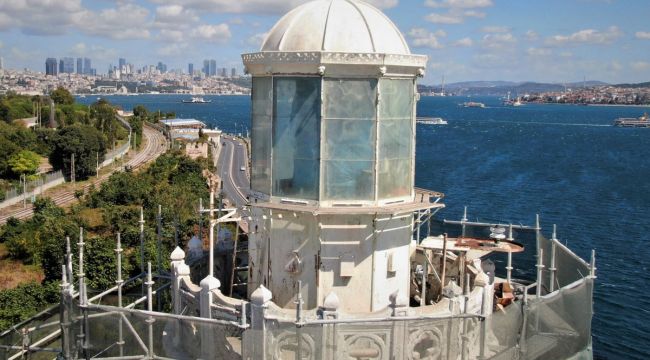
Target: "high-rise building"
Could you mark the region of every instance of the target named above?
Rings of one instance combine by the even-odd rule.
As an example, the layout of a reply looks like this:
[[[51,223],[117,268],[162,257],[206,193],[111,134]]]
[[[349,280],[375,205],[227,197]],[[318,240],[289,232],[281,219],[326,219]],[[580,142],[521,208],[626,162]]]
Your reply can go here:
[[[70,57],[64,57],[64,58],[60,60],[59,67],[59,72],[62,73],[67,73],[69,74],[74,73],[75,63],[75,59]]]
[[[232,68],[231,71],[231,77],[234,78],[237,76],[236,69],[237,68]]]
[[[194,71],[194,65],[193,63],[189,63],[188,66],[188,73],[191,77],[193,75]]]
[[[161,62],[158,62],[158,66],[155,68],[161,72],[159,73],[166,73],[167,71],[167,65]]]
[[[226,68],[222,68],[221,71],[221,77],[226,78],[227,76],[227,70]]]
[[[210,59],[210,76],[216,76],[217,74],[216,60],[212,59],[211,61]]]
[[[126,59],[124,58],[119,58],[118,63],[118,68],[120,71],[124,71],[124,68],[126,64]]]
[[[0,70],[3,70],[4,68],[4,60],[1,56],[0,58]]]
[[[83,66],[83,59],[81,58],[77,58],[76,61],[76,73],[78,74],[82,74],[84,73]]]
[[[91,75],[93,75],[93,71],[91,63],[91,61],[89,58],[85,58],[83,59],[84,63],[83,67],[84,71],[84,74]]]
[[[46,75],[50,75],[55,76],[58,74],[57,63],[57,59],[55,58],[47,58],[45,63],[46,67]]]
[[[207,59],[203,61],[203,65],[202,72],[203,72],[205,76],[209,76],[209,69],[210,63]]]

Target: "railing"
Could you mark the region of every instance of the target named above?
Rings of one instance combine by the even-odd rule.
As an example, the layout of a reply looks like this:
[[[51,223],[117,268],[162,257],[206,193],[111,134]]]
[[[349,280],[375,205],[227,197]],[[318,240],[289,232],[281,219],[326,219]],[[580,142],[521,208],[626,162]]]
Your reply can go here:
[[[8,190],[5,194],[5,199],[0,204],[0,209],[14,205],[22,201],[26,201],[37,194],[42,194],[44,191],[61,184],[65,182],[64,176],[62,171],[58,171],[44,174],[39,179],[27,182],[24,188],[19,187]],[[26,192],[22,191],[26,188]]]

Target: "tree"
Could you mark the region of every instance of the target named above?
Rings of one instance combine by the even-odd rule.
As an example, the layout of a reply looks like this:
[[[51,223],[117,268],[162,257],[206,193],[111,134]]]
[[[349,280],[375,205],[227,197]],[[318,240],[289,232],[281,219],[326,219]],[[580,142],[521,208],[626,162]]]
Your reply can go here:
[[[106,151],[106,145],[103,135],[96,128],[86,125],[76,124],[71,126],[66,127],[53,136],[53,150],[50,156],[50,161],[53,166],[58,169],[63,169],[64,173],[71,175],[71,159],[73,153],[75,156],[75,171],[76,179],[86,179],[91,176],[96,174],[96,166],[97,160],[103,161]]]
[[[39,155],[29,150],[23,150],[11,156],[7,162],[11,169],[14,174],[27,176],[35,174],[39,167],[41,159]]]
[[[133,112],[134,116],[138,117],[144,120],[148,118],[149,116],[148,110],[142,105],[138,105],[134,107]]]
[[[75,102],[74,98],[70,92],[66,89],[62,87],[59,87],[51,93],[50,96],[54,102],[58,105],[70,105],[74,103]]]

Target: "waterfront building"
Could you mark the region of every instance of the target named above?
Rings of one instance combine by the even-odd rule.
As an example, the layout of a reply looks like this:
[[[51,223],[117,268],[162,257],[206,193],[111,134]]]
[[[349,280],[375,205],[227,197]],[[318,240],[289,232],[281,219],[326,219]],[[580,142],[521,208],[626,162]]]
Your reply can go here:
[[[46,75],[50,75],[55,76],[58,74],[57,62],[57,58],[47,58],[45,63],[46,69]]]

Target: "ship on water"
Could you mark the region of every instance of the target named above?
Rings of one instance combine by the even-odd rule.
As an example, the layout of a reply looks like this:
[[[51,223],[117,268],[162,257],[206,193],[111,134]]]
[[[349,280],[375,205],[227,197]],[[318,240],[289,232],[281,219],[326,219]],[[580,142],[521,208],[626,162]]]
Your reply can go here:
[[[463,107],[468,108],[485,108],[485,104],[484,103],[476,102],[466,102],[462,104]]]
[[[447,121],[442,118],[438,117],[419,117],[415,120],[418,124],[431,125],[447,125],[448,123]]]
[[[212,102],[211,100],[206,100],[202,97],[193,97],[189,100],[182,100],[182,103],[191,104],[208,104]]]
[[[638,118],[620,118],[615,120],[613,125],[617,127],[645,128],[650,128],[650,119],[647,113],[644,113],[644,115]]]
[[[72,255],[68,249],[61,287],[62,303],[60,310],[61,358],[128,359],[514,359],[591,359],[592,292],[596,274],[595,255],[586,263],[557,238],[555,228],[548,239],[537,216],[531,225],[470,220],[467,212],[457,221],[436,219],[445,206],[443,193],[414,187],[417,79],[424,76],[428,57],[412,54],[400,31],[380,10],[360,0],[315,0],[288,13],[269,32],[260,52],[242,55],[246,71],[252,78],[252,121],[250,187],[245,206],[214,209],[214,192],[223,190],[215,184],[208,209],[200,207],[199,212],[209,214],[209,251],[203,252],[201,239],[192,240],[185,250],[178,246],[170,255],[170,271],[153,276],[151,269],[140,275],[144,296],[123,304],[120,242],[116,249],[118,276],[115,287],[89,299],[84,277],[83,236],[79,244],[78,286],[73,284]],[[171,312],[154,311],[154,299],[169,288]],[[221,238],[219,228],[232,223],[236,236]],[[106,305],[105,296],[117,293],[117,305]]]

